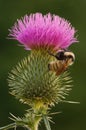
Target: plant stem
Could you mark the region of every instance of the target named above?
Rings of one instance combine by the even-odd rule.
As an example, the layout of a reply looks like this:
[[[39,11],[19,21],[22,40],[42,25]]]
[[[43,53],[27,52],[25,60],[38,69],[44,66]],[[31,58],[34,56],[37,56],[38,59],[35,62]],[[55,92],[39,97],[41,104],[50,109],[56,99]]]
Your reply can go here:
[[[38,123],[37,125],[32,125],[34,126],[30,129],[33,130],[38,130]]]
[[[40,122],[42,118],[39,116],[40,117],[36,116],[34,119],[34,120],[31,127],[30,126],[30,130],[38,130],[39,122]]]

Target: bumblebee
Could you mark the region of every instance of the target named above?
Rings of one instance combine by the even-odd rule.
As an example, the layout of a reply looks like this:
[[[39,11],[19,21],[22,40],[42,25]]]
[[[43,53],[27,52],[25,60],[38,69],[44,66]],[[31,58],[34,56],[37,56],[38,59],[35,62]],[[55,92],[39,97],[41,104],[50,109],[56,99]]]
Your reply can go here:
[[[59,50],[55,55],[49,52],[50,55],[55,57],[56,59],[56,60],[49,63],[48,65],[48,69],[51,71],[56,72],[56,75],[59,75],[68,69],[68,67],[72,65],[73,64],[75,60],[75,56],[74,53],[68,50],[67,50],[61,49],[63,50]]]

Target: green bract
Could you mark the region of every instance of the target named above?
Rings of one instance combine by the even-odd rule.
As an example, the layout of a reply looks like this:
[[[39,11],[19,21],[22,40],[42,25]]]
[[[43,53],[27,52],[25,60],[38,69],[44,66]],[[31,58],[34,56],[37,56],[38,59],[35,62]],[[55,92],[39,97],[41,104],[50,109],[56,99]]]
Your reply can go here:
[[[40,106],[41,105],[45,105],[45,104],[50,106],[56,104],[54,103],[62,102],[65,98],[65,97],[69,92],[71,90],[71,86],[69,83],[71,82],[71,78],[67,72],[65,72],[62,74],[58,76],[57,77],[55,72],[53,72],[49,71],[48,66],[48,65],[52,60],[56,60],[51,56],[50,56],[48,52],[46,50],[40,49],[38,50],[32,50],[30,55],[19,63],[18,64],[14,69],[13,67],[13,69],[9,75],[9,79],[8,80],[10,88],[10,91],[16,98],[25,103],[32,106],[32,105],[37,104]]]

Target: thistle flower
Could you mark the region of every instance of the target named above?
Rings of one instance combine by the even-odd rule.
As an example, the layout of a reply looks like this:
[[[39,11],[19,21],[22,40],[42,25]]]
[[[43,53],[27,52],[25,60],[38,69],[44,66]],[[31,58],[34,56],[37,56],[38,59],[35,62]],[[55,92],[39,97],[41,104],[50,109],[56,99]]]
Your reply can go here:
[[[55,15],[48,14],[43,16],[41,13],[38,13],[34,14],[29,15],[31,16],[25,15],[23,19],[17,20],[17,21],[10,31],[9,37],[10,35],[11,37],[12,38],[18,40],[27,50],[32,49],[36,49],[41,47],[44,48],[51,48],[59,50],[57,49],[60,48],[68,48],[72,43],[77,42],[77,40],[74,35],[76,31],[75,30],[69,22],[63,18],[60,17]]]
[[[13,69],[9,75],[8,81],[10,88],[10,93],[13,95],[22,102],[28,104],[33,109],[28,111],[24,118],[17,118],[11,114],[12,115],[17,126],[21,124],[21,126],[28,128],[32,130],[36,130],[38,129],[38,125],[41,119],[43,119],[46,126],[47,130],[50,130],[50,126],[48,120],[48,114],[49,116],[48,110],[51,106],[56,104],[57,103],[64,101],[66,97],[71,89],[71,77],[70,77],[68,72],[61,73],[58,77],[53,71],[49,71],[48,64],[53,61],[55,61],[55,57],[53,57],[47,52],[49,51],[53,51],[51,52],[55,53],[60,49],[67,49],[73,42],[77,42],[77,40],[75,36],[75,32],[76,32],[74,28],[68,21],[55,15],[48,14],[43,16],[41,13],[31,14],[29,17],[28,15],[24,16],[21,20],[17,20],[17,21],[10,31],[10,35],[9,33],[10,38],[18,40],[27,50],[31,50],[31,54],[26,58],[24,59],[14,68]],[[11,126],[14,127],[14,124]]]

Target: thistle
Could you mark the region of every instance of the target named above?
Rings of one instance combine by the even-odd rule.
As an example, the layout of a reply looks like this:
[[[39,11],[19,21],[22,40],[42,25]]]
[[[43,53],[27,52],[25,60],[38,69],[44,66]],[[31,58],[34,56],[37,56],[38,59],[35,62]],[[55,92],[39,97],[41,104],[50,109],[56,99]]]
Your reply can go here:
[[[31,14],[30,16],[26,15],[15,23],[15,24],[10,30],[10,35],[9,33],[10,38],[17,40],[23,45],[26,50],[31,50],[31,54],[30,54],[15,66],[9,74],[8,78],[8,82],[10,89],[10,93],[15,96],[15,98],[31,107],[31,109],[27,111],[23,118],[17,117],[16,117],[12,114],[11,113],[11,118],[15,123],[12,124],[1,128],[0,130],[3,130],[20,126],[24,127],[31,130],[38,130],[38,126],[41,120],[44,120],[45,125],[47,130],[51,130],[49,120],[50,120],[49,116],[51,115],[50,110],[50,108],[54,105],[65,101],[66,95],[68,95],[70,91],[72,86],[71,83],[71,77],[70,77],[68,72],[66,71],[63,72],[57,76],[55,72],[49,70],[48,66],[50,62],[57,60],[58,62],[60,61],[56,59],[48,53],[51,52],[55,54],[60,50],[68,49],[68,48],[72,43],[77,42],[77,40],[75,36],[75,32],[76,32],[74,28],[68,21],[58,16],[49,14],[43,16],[40,12],[35,14]]]

